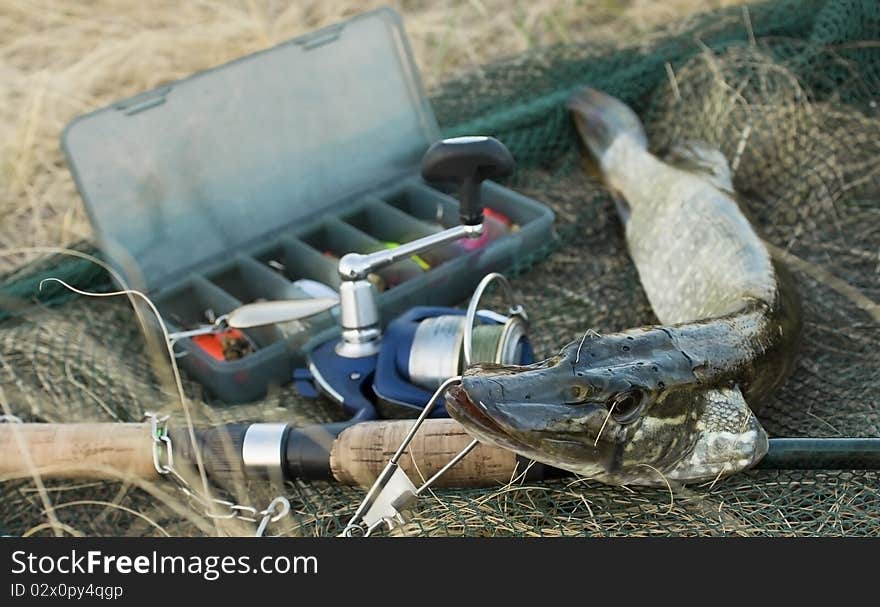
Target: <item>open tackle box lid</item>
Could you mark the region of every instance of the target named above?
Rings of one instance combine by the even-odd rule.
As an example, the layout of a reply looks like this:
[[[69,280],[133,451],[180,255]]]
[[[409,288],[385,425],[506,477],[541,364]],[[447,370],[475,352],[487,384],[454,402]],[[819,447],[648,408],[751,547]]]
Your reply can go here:
[[[436,121],[426,98],[397,12],[382,8],[75,118],[62,135],[63,148],[104,254],[131,286],[157,292],[196,269],[294,224],[326,211],[334,204],[415,170],[426,147],[440,136]]]

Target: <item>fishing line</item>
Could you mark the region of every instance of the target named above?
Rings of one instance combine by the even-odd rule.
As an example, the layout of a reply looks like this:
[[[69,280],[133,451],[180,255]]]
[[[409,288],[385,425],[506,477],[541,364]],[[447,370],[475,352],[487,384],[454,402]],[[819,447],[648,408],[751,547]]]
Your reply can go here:
[[[218,515],[211,511],[212,507],[218,504],[226,506],[229,502],[212,497],[203,458],[196,439],[192,417],[183,388],[181,375],[174,355],[173,344],[164,320],[155,305],[145,294],[133,289],[104,293],[87,292],[74,287],[57,278],[47,278],[40,281],[39,288],[49,281],[57,282],[74,293],[91,297],[110,297],[126,295],[131,299],[138,298],[142,299],[154,314],[164,338],[165,348],[171,363],[172,372],[186,422],[188,438],[192,446],[192,450],[202,486],[203,498],[190,491],[184,478],[171,466],[170,449],[168,450],[169,462],[164,466],[157,466],[157,471],[163,475],[169,474],[181,484],[179,488],[190,497],[196,497],[202,500],[208,505],[205,514],[214,521],[215,532],[220,533],[218,519],[229,518],[225,515]],[[289,508],[286,498],[279,496],[274,499],[268,508],[260,513],[265,515],[261,521],[257,530],[258,537],[262,534],[270,520],[278,520],[271,517],[279,500],[283,501],[287,508],[281,510],[285,515]],[[257,511],[249,506],[244,507],[233,503],[230,507],[234,513],[241,509]],[[164,437],[154,435],[154,439],[160,440]]]
[[[502,362],[497,360],[496,353],[501,343],[501,339],[504,332],[504,327],[497,325],[480,325],[474,328],[473,334],[472,353],[475,361],[481,361]]]
[[[18,247],[0,251],[0,256],[10,257],[27,253],[37,253],[61,255],[79,258],[96,265],[106,271],[115,283],[119,285],[124,291],[131,288],[120,274],[111,266],[102,260],[92,255],[72,249],[62,247],[40,246],[38,247]],[[153,338],[153,334],[149,331],[141,310],[136,304],[136,300],[134,296],[126,294],[148,344],[148,350],[152,351],[152,346],[156,345]],[[156,371],[160,371],[164,368],[160,367]]]
[[[499,273],[490,273],[485,276],[477,286],[470,300],[465,317],[463,340],[463,362],[465,368],[470,367],[473,362],[480,359],[475,358],[473,354],[475,343],[474,339],[475,321],[479,304],[488,286],[497,281],[511,305],[507,318],[501,317],[505,321],[504,330],[497,345],[496,356],[501,357],[501,351],[506,355],[510,348],[521,347],[521,339],[525,334],[525,327],[528,319],[523,306],[517,302],[513,289],[506,277]],[[486,348],[487,346],[483,339],[489,340],[488,333],[485,337],[481,337],[479,347]],[[515,352],[509,352],[512,357]],[[495,360],[494,356],[489,360]]]
[[[413,383],[429,389],[436,389],[446,378],[461,374],[470,365],[465,364],[464,340],[467,317],[458,315],[442,315],[422,320],[415,332],[409,357],[408,366],[409,376]],[[516,316],[506,317],[484,310],[476,312],[478,317],[493,322],[476,325],[473,329],[471,350],[474,362],[482,362],[502,364],[514,364],[521,359],[522,342],[526,334],[524,323]]]
[[[210,492],[203,460],[200,453],[195,447],[197,443],[194,431],[194,426],[183,387],[181,375],[175,359],[173,348],[168,331],[163,318],[149,297],[137,290],[129,289],[104,293],[96,293],[84,291],[70,285],[60,279],[50,277],[40,281],[39,286],[40,291],[46,282],[56,282],[73,292],[87,297],[114,297],[122,295],[127,296],[133,301],[136,297],[145,302],[152,312],[159,323],[165,342],[165,346],[171,365],[175,384],[187,424],[189,437],[195,452],[196,464],[206,497],[210,497]]]

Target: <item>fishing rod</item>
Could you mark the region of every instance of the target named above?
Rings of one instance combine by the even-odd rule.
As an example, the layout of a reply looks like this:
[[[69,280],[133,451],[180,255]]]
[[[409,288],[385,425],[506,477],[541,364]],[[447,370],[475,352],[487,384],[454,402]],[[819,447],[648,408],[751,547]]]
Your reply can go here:
[[[4,453],[0,460],[0,479],[25,478],[38,474],[45,478],[74,479],[111,479],[129,476],[149,480],[160,478],[163,463],[171,462],[179,468],[182,461],[194,465],[197,449],[209,477],[220,482],[234,480],[329,480],[351,485],[370,485],[413,425],[415,420],[384,420],[355,423],[346,422],[297,427],[281,423],[226,424],[208,428],[195,428],[196,446],[192,445],[187,427],[171,427],[150,423],[0,423],[0,440]],[[457,422],[448,418],[429,419],[410,445],[409,456],[400,463],[411,474],[429,476],[440,470],[451,457],[473,440]],[[489,486],[509,481],[513,472],[524,464],[513,452],[481,444],[462,462],[442,477],[440,486],[457,487]]]
[[[162,460],[195,462],[197,448],[209,476],[217,481],[266,479],[274,481],[321,480],[364,486],[370,485],[382,471],[388,460],[414,426],[415,420],[386,420],[355,423],[346,422],[297,427],[282,423],[226,424],[208,428],[195,428],[196,446],[190,440],[187,427],[171,427],[146,423],[0,423],[0,443],[5,449],[0,461],[0,479],[27,478],[37,473],[46,478],[119,478],[128,475],[148,480],[160,477]],[[880,469],[880,438],[770,438],[768,453],[756,467],[763,469]],[[564,471],[530,461],[504,449],[480,443],[467,456],[436,479],[436,487],[488,487],[503,484],[520,475],[529,482],[569,475]],[[411,476],[428,478],[443,469],[452,456],[466,448],[473,440],[457,422],[448,418],[427,418],[398,463]],[[164,445],[164,452],[156,453],[157,440]]]

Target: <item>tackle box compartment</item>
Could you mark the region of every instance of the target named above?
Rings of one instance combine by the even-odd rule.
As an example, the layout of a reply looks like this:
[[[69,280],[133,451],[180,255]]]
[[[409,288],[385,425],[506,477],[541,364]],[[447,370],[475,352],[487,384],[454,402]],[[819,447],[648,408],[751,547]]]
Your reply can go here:
[[[413,60],[399,14],[384,7],[75,118],[63,132],[62,147],[105,258],[130,286],[148,292],[171,332],[193,328],[246,303],[308,296],[295,281],[308,279],[338,290],[337,260],[349,251],[365,253],[407,242],[458,224],[458,200],[420,179],[420,156],[441,136]],[[455,305],[465,300],[485,273],[507,269],[553,237],[553,213],[547,206],[495,183],[483,182],[484,206],[507,217],[511,223],[480,248],[471,251],[458,242],[387,267],[370,276],[376,287],[383,324],[416,305]],[[181,365],[223,402],[244,402],[264,396],[269,388],[290,382],[294,368],[304,365],[307,349],[337,334],[338,307],[307,319],[243,331],[253,351],[235,360],[220,359],[188,338],[175,343]]]

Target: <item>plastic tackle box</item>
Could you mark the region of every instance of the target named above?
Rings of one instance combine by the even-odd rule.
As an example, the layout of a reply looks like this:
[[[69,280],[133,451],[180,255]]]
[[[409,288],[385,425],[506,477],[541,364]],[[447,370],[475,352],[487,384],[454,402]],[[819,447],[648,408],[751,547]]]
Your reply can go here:
[[[338,288],[337,259],[348,252],[368,252],[402,243],[458,223],[457,199],[423,182],[418,173],[422,153],[441,136],[414,64],[399,15],[389,9],[379,9],[84,115],[70,123],[61,138],[66,157],[106,258],[131,287],[148,292],[171,330],[191,328],[248,302],[307,297],[295,280],[308,279]],[[482,192],[485,206],[511,220],[488,242],[473,251],[457,243],[416,259],[408,259],[381,270],[374,279],[384,323],[415,305],[453,305],[467,298],[484,273],[503,270],[552,238],[553,213],[539,202],[487,181]],[[236,360],[220,359],[188,338],[178,343],[181,365],[223,401],[240,402],[262,397],[270,385],[286,384],[312,344],[335,331],[338,308],[306,320],[245,331],[255,350]]]

